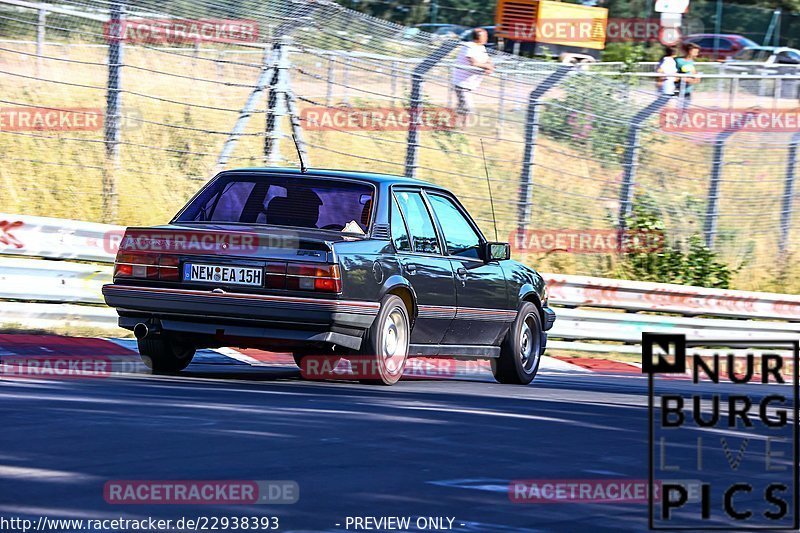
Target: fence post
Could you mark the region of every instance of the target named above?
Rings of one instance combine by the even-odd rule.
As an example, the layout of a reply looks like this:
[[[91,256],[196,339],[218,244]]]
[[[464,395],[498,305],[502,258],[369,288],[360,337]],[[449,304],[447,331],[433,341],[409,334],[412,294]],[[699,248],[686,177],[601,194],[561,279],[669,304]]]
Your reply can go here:
[[[41,8],[38,10],[37,27],[37,39],[36,44],[37,64],[41,65],[41,60],[44,54],[44,50],[46,35],[46,19],[47,11]]]
[[[453,81],[454,73],[454,68],[452,64],[447,65],[447,106],[449,109],[453,109],[454,93]]]
[[[103,197],[102,210],[104,223],[114,223],[117,219],[118,202],[117,193],[117,176],[120,165],[120,139],[121,105],[120,101],[121,85],[121,69],[123,62],[123,46],[124,30],[123,25],[124,1],[112,1],[110,12],[110,21],[108,35],[108,74],[104,133],[105,155],[105,162],[102,181],[103,185]]]
[[[333,88],[335,72],[334,67],[334,54],[335,53],[331,52],[328,57],[327,77],[326,98],[326,107],[331,107],[333,100]]]
[[[422,93],[422,87],[425,75],[439,62],[459,45],[460,41],[448,40],[416,66],[413,71],[411,79],[411,89],[409,106],[410,116],[407,141],[407,149],[405,167],[405,175],[411,178],[415,177],[418,164],[419,134],[419,127],[421,115],[420,110],[423,106]]]
[[[739,78],[737,77],[730,78],[729,101],[728,106],[731,110],[734,108],[738,92]]]
[[[626,222],[632,211],[634,188],[640,148],[640,137],[642,125],[651,116],[665,107],[672,97],[667,95],[659,95],[657,99],[641,110],[632,118],[624,156],[622,184],[620,190],[620,200],[618,220],[618,226],[620,230],[625,230]]]
[[[269,93],[266,117],[266,131],[264,145],[264,155],[265,163],[272,165],[279,163],[281,159],[280,152],[280,140],[283,136],[282,127],[282,118],[288,114],[288,110],[286,94],[288,90],[285,77],[289,69],[288,58],[288,39],[283,37],[278,40],[273,50],[276,60],[274,74],[271,78],[269,86]]]
[[[255,110],[259,97],[272,82],[275,71],[273,67],[273,51],[265,46],[263,61],[260,74],[255,87],[249,96],[244,106],[241,110],[238,118],[224,145],[217,162],[215,173],[223,169],[227,163],[239,138],[243,132],[252,114]]]
[[[495,138],[499,141],[504,124],[505,118],[506,83],[506,76],[504,72],[499,72],[499,84],[500,82],[498,104],[498,117],[497,121],[496,134]]]
[[[391,105],[394,106],[397,99],[397,86],[398,64],[394,59],[391,63]]]
[[[783,197],[781,214],[779,248],[780,256],[784,258],[788,245],[788,241],[792,217],[792,208],[794,192],[794,185],[797,168],[798,152],[798,147],[800,147],[800,132],[793,135],[789,148],[785,187]]]
[[[349,100],[349,93],[348,89],[349,77],[349,65],[350,59],[346,52],[344,52],[341,57],[342,57],[342,101],[344,105],[347,105]]]
[[[530,208],[532,199],[533,169],[535,157],[535,149],[540,120],[541,98],[546,92],[560,83],[574,68],[570,65],[561,65],[544,80],[529,94],[526,121],[524,143],[525,143],[520,180],[520,185],[518,223],[518,229],[523,230],[530,221]]]
[[[752,118],[752,113],[747,113],[745,118],[732,127],[728,128],[717,135],[714,142],[714,149],[712,163],[712,169],[707,199],[707,205],[705,222],[704,227],[705,241],[707,248],[713,248],[716,236],[718,219],[719,189],[721,182],[724,163],[724,157],[725,145],[727,141],[731,136],[742,128]]]

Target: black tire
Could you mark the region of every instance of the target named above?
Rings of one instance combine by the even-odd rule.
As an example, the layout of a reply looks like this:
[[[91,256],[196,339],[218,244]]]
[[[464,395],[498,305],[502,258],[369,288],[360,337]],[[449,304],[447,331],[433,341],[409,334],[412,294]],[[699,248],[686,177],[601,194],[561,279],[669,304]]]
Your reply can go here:
[[[190,364],[196,351],[195,347],[177,338],[167,334],[160,334],[137,340],[140,356],[144,364],[155,374],[174,374],[183,370]]]
[[[540,311],[534,303],[524,302],[520,308],[514,322],[511,326],[501,346],[500,357],[491,361],[492,374],[499,383],[508,384],[527,385],[533,380],[537,373],[540,365],[542,348],[541,337],[542,327]]]
[[[369,378],[360,378],[360,383],[376,385],[394,385],[402,376],[407,359],[411,332],[409,313],[402,299],[394,295],[387,295],[382,299],[380,310],[362,342],[362,347],[350,362],[352,363],[357,359],[360,363],[353,368],[366,369]]]

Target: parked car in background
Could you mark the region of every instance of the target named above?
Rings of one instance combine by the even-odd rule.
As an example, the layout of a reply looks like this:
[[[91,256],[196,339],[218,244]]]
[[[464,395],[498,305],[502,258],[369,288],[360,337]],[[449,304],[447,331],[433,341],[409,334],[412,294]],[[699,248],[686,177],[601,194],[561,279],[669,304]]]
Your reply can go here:
[[[102,287],[107,304],[119,312],[119,325],[134,332],[143,361],[157,374],[183,371],[199,348],[226,346],[255,347],[291,351],[302,369],[303,357],[359,358],[378,370],[365,381],[392,385],[401,378],[408,356],[491,358],[494,377],[501,383],[529,384],[536,375],[556,313],[549,307],[545,281],[534,269],[510,259],[510,244],[488,241],[452,192],[428,182],[402,177],[355,172],[271,168],[225,171],[210,181],[166,226],[126,229],[116,259],[113,283]]]
[[[732,61],[762,63],[766,65],[800,65],[800,50],[786,47],[752,46],[742,50],[733,57]]]
[[[793,76],[800,75],[800,50],[792,48],[784,47],[755,46],[746,48],[738,53],[733,59],[725,62],[725,72],[734,73],[738,72],[752,74],[782,76]],[[793,79],[784,79],[774,84],[760,84],[761,95],[766,91],[771,95],[775,95],[778,90],[781,98],[800,99],[800,81]]]
[[[419,24],[414,26],[414,28],[442,37],[453,37],[457,38],[465,31],[471,29],[465,26],[454,24]]]
[[[683,43],[691,43],[700,46],[700,57],[706,59],[714,61],[719,61],[732,58],[742,50],[751,47],[758,47],[757,43],[743,36],[734,34],[691,34],[683,38]],[[715,51],[715,43],[718,43],[717,47]]]

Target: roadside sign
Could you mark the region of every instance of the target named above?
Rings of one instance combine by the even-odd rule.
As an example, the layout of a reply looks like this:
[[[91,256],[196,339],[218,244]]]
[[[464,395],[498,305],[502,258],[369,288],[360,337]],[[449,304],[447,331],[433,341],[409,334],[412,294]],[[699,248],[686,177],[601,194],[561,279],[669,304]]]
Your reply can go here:
[[[656,0],[655,7],[655,11],[661,13],[683,14],[687,12],[689,6],[690,0]]]

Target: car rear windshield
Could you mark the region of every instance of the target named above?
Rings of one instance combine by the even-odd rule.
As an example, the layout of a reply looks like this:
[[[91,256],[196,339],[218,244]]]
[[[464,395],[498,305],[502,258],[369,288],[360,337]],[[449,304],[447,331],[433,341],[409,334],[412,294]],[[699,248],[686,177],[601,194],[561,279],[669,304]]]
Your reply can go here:
[[[179,214],[175,221],[201,223],[206,222],[257,225],[271,225],[331,230],[349,233],[364,233],[368,230],[373,202],[374,189],[370,184],[335,180],[290,177],[241,175],[243,176],[224,176],[212,182]]]

